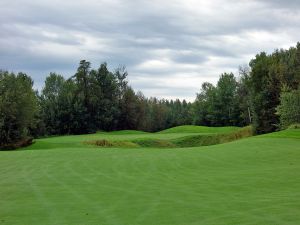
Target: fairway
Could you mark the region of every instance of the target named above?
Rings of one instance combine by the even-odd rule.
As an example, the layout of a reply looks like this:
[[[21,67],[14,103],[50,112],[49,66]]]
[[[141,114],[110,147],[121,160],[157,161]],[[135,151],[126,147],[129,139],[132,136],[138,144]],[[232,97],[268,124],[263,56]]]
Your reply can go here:
[[[170,140],[193,135],[230,132],[238,129],[233,127],[214,129],[212,128],[187,126],[174,128],[157,133],[150,133],[133,131],[103,132],[87,135],[54,137],[39,139],[33,145],[21,150],[0,152],[0,224],[14,225],[159,225],[300,225],[300,130],[292,129],[266,135],[252,137],[217,145],[186,148],[155,148],[149,147],[129,148],[110,148],[87,145],[85,141],[104,139],[115,141],[125,141],[139,139],[151,139]]]

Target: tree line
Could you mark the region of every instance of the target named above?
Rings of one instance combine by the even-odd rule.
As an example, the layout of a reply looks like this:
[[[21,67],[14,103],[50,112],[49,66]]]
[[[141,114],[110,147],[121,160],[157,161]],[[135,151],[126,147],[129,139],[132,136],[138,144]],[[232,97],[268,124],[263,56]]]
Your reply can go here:
[[[98,69],[91,69],[89,62],[82,60],[74,76],[66,80],[60,75],[52,73],[46,78],[45,85],[38,97],[38,101],[41,109],[40,113],[42,124],[42,128],[41,133],[45,132],[47,134],[71,134],[92,133],[98,130],[108,131],[130,129],[149,131],[156,131],[174,126],[191,123],[191,119],[188,116],[192,104],[185,101],[177,101],[160,100],[153,98],[147,98],[140,92],[136,93],[128,84],[127,79],[127,72],[124,67],[117,68],[114,72],[109,71],[106,63],[101,64]]]
[[[141,92],[135,92],[128,83],[127,78],[128,74],[124,65],[110,72],[106,63],[102,63],[97,69],[92,69],[89,61],[81,60],[77,70],[73,77],[66,79],[61,75],[51,72],[46,78],[44,86],[40,91],[33,90],[33,80],[27,75],[23,73],[14,74],[7,71],[0,71],[0,146],[9,146],[26,140],[30,137],[36,137],[52,135],[94,133],[99,130],[109,131],[116,130],[133,129],[153,132],[180,125],[190,124],[210,126],[243,126],[252,124],[257,134],[271,132],[281,128],[285,128],[294,123],[300,123],[300,96],[299,92],[300,78],[300,44],[287,50],[277,50],[269,55],[263,52],[250,61],[249,66],[240,68],[238,78],[232,73],[222,73],[216,85],[207,82],[203,83],[195,101],[191,103],[184,100],[169,100],[145,97]]]

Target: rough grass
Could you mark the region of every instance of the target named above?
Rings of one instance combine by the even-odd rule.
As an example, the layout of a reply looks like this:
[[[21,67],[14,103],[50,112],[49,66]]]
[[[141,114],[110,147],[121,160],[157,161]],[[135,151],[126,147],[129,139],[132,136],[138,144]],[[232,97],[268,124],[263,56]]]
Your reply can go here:
[[[191,135],[189,135],[177,138],[167,139],[159,139],[161,136],[161,134],[172,134],[172,132],[158,132],[156,138],[152,134],[150,137],[146,137],[130,140],[125,141],[113,140],[102,139],[85,142],[86,143],[95,145],[101,147],[142,147],[167,148],[192,147],[213,145],[225,143],[252,136],[253,132],[252,127],[248,126],[243,128],[225,129],[213,129],[213,133],[203,133],[199,134],[185,132]],[[199,130],[199,126],[182,126],[177,130],[182,130],[183,127],[186,130],[193,130],[189,128],[195,128]],[[205,128],[201,126],[201,130],[210,130]],[[222,130],[225,133],[221,133]]]
[[[100,139],[102,140],[89,141],[83,142],[90,145],[93,145],[101,147],[123,147],[130,148],[139,147],[139,145],[133,142],[129,141],[112,141],[104,139]]]
[[[0,152],[0,224],[7,225],[63,225],[72,224],[97,225],[101,224],[110,225],[196,225],[200,224],[209,225],[295,225],[300,224],[300,175],[300,129],[279,132],[272,134],[247,138],[224,144],[203,147],[185,148],[111,148],[105,151],[93,145],[84,145],[83,140],[106,139],[116,141],[133,140],[137,138],[145,138],[144,134],[131,134],[113,135],[103,134],[57,137],[36,140],[35,144],[22,150]],[[158,134],[163,141],[183,137],[178,134]],[[151,139],[153,134],[147,134]]]
[[[229,142],[233,141],[252,136],[253,132],[252,127],[248,126],[240,129],[234,129],[234,131],[222,133],[196,135],[188,136],[177,139],[173,141],[176,146],[179,147],[189,147],[206,146],[220,144]]]
[[[134,140],[133,143],[135,143],[140,147],[144,147],[165,148],[169,148],[176,147],[176,145],[169,140],[150,139],[137,139],[139,140]]]

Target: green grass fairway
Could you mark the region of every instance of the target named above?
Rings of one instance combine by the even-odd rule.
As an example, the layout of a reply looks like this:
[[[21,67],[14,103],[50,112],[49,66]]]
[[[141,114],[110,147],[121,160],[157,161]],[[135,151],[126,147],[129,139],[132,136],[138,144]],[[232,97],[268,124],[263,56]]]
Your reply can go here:
[[[224,128],[217,132],[211,128],[179,127],[155,134],[127,131],[75,136],[68,136],[39,139],[35,144],[22,150],[0,152],[0,225],[159,225],[300,225],[300,130],[288,130],[271,134],[242,139],[234,142],[204,147],[182,148],[105,148],[84,144],[84,141],[101,139],[114,140],[133,140],[139,138],[156,138],[168,140],[201,133],[214,133],[237,128]]]

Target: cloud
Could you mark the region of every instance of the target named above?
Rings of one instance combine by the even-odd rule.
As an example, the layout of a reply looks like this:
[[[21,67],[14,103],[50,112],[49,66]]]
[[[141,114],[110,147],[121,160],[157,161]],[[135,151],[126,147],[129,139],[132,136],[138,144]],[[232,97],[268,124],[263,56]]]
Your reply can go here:
[[[300,6],[300,2],[297,0],[284,0],[286,1],[278,0],[263,0],[260,2],[262,2],[268,5],[269,7],[282,9],[286,8],[298,10]]]
[[[129,79],[133,87],[144,92],[146,96],[153,96],[167,98],[186,98],[192,101],[204,80],[215,83],[222,72],[236,72],[239,65],[247,64],[251,58],[261,51],[271,52],[276,48],[287,48],[293,45],[298,41],[300,28],[297,24],[300,18],[300,1],[292,0],[283,1],[275,0],[185,0],[168,0],[164,1],[156,0],[87,0],[83,2],[50,0],[33,1],[25,0],[17,0],[13,1],[3,0],[0,3],[0,67],[9,70],[26,72],[34,78],[36,87],[40,89],[47,74],[52,71],[60,73],[67,77],[73,75],[80,60],[85,59],[91,61],[93,66],[97,67],[100,63],[106,61],[112,70],[120,64],[126,65],[129,73]]]

